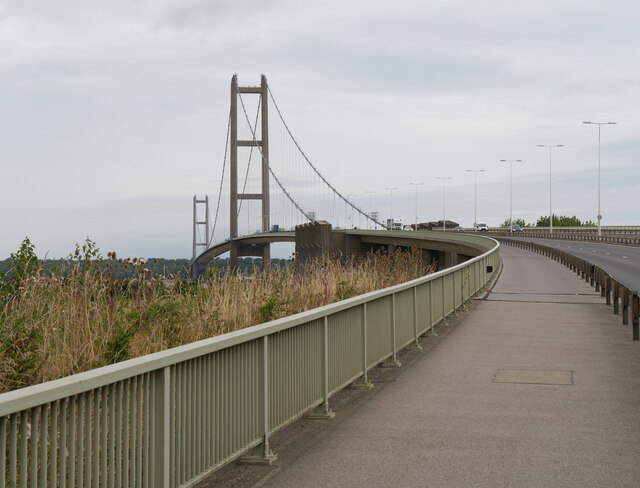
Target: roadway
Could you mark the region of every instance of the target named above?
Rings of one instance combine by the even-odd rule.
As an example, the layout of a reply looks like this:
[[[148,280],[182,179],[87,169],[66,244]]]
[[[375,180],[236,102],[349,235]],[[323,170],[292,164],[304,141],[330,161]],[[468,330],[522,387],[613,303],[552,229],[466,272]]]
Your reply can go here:
[[[620,245],[563,240],[524,237],[521,239],[563,250],[588,261],[606,271],[615,279],[633,290],[640,290],[640,248]]]

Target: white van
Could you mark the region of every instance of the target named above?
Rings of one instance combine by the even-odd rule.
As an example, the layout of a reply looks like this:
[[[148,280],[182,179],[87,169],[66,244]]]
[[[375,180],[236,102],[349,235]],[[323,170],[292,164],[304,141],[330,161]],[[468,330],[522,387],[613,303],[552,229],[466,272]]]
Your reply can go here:
[[[488,227],[486,223],[480,222],[476,224],[475,231],[488,231]]]

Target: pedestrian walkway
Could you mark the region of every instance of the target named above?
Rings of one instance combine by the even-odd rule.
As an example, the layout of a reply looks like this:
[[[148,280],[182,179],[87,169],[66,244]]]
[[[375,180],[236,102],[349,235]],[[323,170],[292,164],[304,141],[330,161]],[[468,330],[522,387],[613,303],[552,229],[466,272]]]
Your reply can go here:
[[[600,295],[566,268],[538,254],[503,245],[501,253],[505,267],[490,296],[479,304],[435,349],[421,354],[419,359],[339,424],[326,421],[326,432],[293,461],[276,469],[259,484],[268,488],[333,487],[614,487],[638,487],[640,478],[640,343],[632,341],[629,327],[622,326]]]

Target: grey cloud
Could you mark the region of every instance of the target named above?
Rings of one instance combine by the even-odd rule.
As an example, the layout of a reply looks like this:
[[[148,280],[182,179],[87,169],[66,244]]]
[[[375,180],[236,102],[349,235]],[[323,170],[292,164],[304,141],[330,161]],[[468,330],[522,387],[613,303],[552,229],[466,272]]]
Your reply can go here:
[[[161,28],[170,28],[178,30],[206,30],[231,20],[241,22],[269,10],[276,4],[276,0],[188,0],[168,8],[161,16],[156,25]]]

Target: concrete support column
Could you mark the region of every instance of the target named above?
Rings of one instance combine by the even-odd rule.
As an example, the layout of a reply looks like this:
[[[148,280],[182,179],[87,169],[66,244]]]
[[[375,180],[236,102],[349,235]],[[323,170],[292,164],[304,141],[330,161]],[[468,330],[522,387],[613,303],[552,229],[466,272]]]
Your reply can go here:
[[[261,75],[261,147],[263,159],[262,160],[262,188],[262,231],[267,233],[270,229],[270,200],[269,177],[269,147],[268,124],[268,87],[265,75]],[[270,263],[270,244],[266,244],[262,250],[263,265],[265,270]]]
[[[231,241],[230,246],[230,260],[229,265],[231,270],[237,269],[238,260],[238,254],[237,245],[232,240],[238,236],[238,217],[237,213],[238,201],[238,170],[237,166],[238,162],[237,125],[237,98],[238,92],[237,75],[233,75],[231,82],[230,115],[230,148],[229,150],[230,164],[230,237]]]

